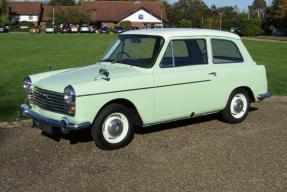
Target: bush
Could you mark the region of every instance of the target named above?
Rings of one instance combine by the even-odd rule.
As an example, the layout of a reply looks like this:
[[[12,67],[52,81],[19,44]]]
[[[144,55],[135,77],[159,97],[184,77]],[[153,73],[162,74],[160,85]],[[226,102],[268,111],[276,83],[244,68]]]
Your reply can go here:
[[[30,27],[34,27],[34,24],[32,22],[26,21],[21,21],[19,24],[19,26],[22,26],[30,28]]]
[[[114,30],[117,26],[117,25],[113,23],[109,25],[109,30],[110,32],[114,31]]]
[[[123,21],[118,25],[121,27],[126,31],[128,31],[130,28],[132,24],[131,21]]]
[[[179,22],[179,26],[177,27],[187,28],[191,28],[192,26],[192,22],[189,20],[185,19],[181,19]]]
[[[261,31],[262,22],[259,20],[243,20],[241,23],[241,30],[244,36],[256,36],[260,35]]]
[[[207,18],[209,19],[205,19],[203,22],[202,28],[209,29],[213,28],[212,27],[213,22],[212,18]]]
[[[240,20],[223,20],[222,24],[222,28],[226,30],[229,30],[233,27],[240,27],[241,23]]]

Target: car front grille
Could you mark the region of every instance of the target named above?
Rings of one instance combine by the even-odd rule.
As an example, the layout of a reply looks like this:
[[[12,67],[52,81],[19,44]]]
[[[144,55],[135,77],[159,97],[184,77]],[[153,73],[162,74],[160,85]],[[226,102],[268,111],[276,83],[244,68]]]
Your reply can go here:
[[[35,87],[32,94],[31,103],[38,106],[39,107],[46,110],[63,114],[67,114],[67,108],[64,99],[63,94],[46,90],[39,88]]]

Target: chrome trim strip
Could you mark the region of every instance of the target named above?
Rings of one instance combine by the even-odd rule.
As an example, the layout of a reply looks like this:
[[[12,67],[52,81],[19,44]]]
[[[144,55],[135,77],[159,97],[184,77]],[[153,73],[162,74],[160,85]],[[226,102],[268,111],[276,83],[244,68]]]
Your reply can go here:
[[[273,95],[269,92],[261,94],[260,93],[257,97],[257,99],[261,101],[272,96]]]
[[[60,121],[58,120],[47,118],[39,114],[32,111],[30,107],[26,104],[22,104],[20,110],[21,114],[24,116],[32,118],[34,120],[36,120],[42,122],[46,124],[54,127],[63,128],[71,130],[78,130],[87,128],[91,127],[91,123],[89,122],[85,122],[78,124],[71,123],[68,118],[69,117],[64,116]]]
[[[97,93],[85,94],[81,95],[77,95],[77,97],[89,96],[96,95],[106,94],[115,93],[124,92],[131,91],[142,90],[147,89],[160,88],[164,87],[175,86],[189,84],[200,83],[212,81],[209,78],[209,80],[195,81],[191,82],[181,83],[175,84],[163,85],[152,87],[148,87],[133,89],[122,90],[116,91],[107,92]]]

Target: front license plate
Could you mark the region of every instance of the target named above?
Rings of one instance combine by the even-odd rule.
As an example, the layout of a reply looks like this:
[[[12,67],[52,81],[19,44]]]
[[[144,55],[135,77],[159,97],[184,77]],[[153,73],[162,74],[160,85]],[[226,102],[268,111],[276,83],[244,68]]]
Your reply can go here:
[[[38,128],[44,132],[45,133],[50,134],[48,135],[53,135],[53,127],[52,127],[48,125],[38,121],[34,121],[34,126]]]

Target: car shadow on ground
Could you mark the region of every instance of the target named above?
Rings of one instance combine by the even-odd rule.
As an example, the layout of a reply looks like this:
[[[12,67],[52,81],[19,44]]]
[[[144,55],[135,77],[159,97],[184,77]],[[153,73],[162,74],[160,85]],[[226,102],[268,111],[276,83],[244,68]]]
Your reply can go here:
[[[215,120],[224,121],[220,118],[219,114],[212,114],[210,115],[196,117],[188,119],[175,121],[167,123],[160,124],[147,127],[135,127],[135,134],[141,134],[139,135],[149,134],[157,132],[169,130],[178,128],[190,125],[202,123]],[[42,132],[42,135],[46,136],[58,142],[62,139],[69,140],[70,144],[74,144],[88,142],[94,141],[93,140],[90,134],[90,129],[86,129],[84,130],[70,132],[69,134],[63,134],[59,132],[58,131],[55,135],[51,136]],[[254,107],[250,107],[250,112],[257,111],[258,109]]]

